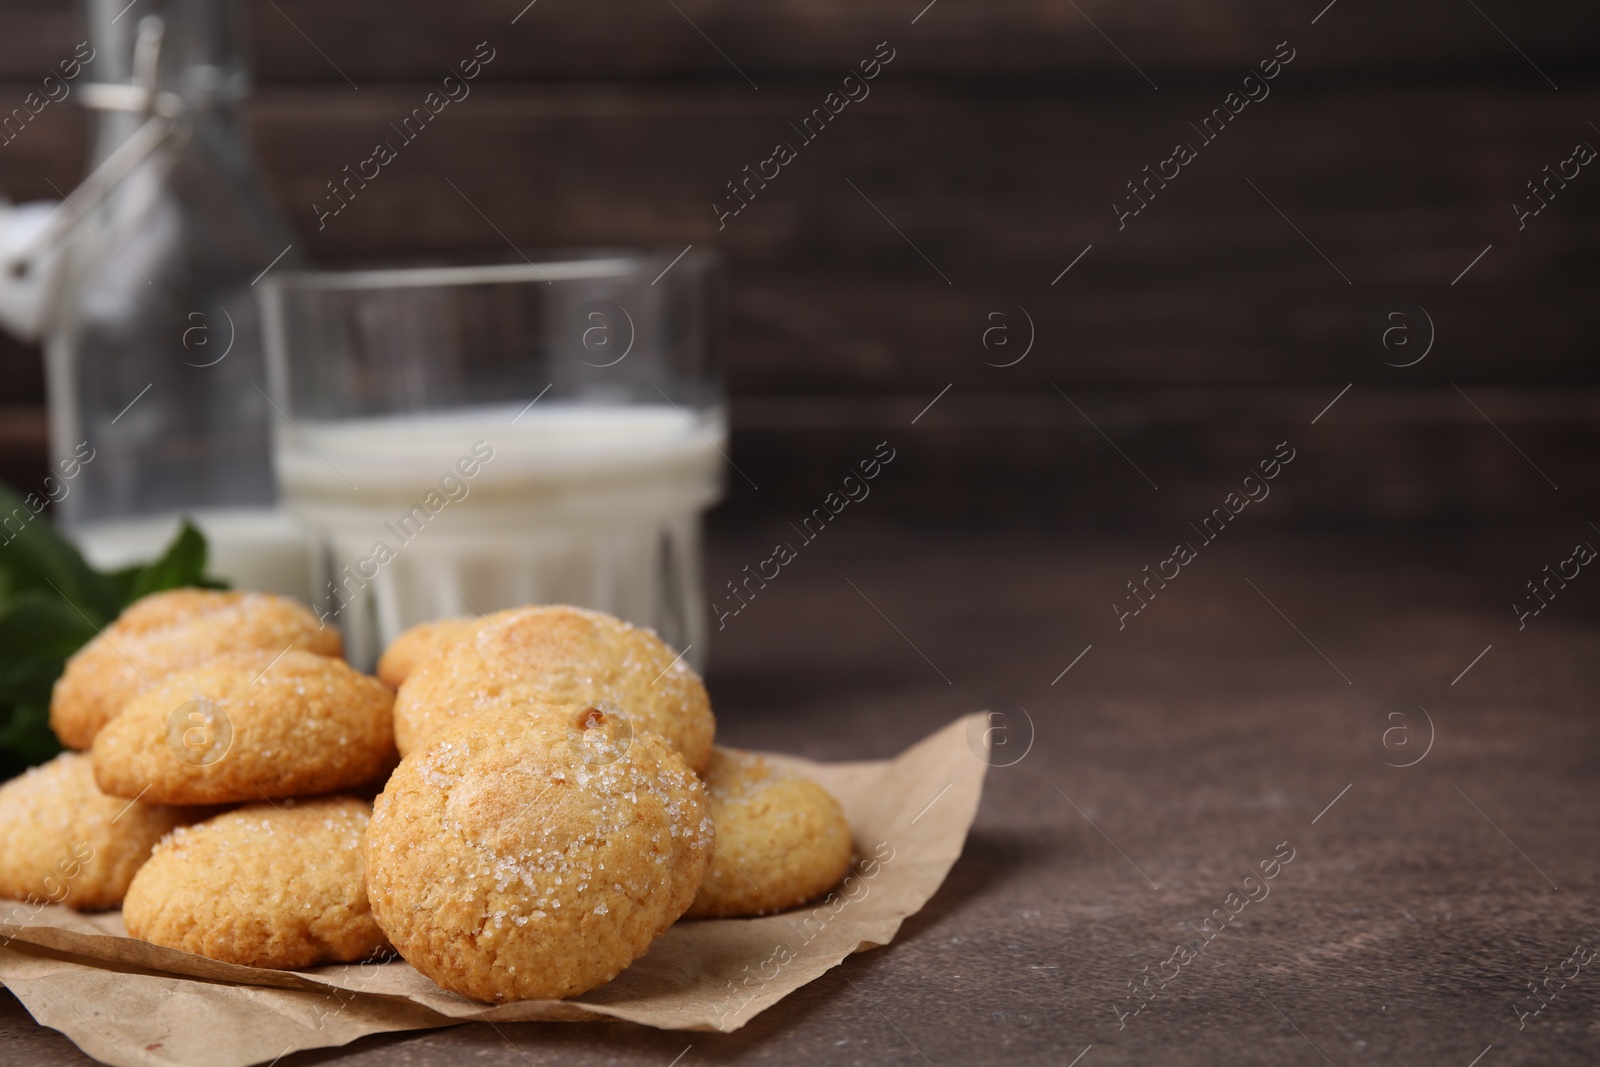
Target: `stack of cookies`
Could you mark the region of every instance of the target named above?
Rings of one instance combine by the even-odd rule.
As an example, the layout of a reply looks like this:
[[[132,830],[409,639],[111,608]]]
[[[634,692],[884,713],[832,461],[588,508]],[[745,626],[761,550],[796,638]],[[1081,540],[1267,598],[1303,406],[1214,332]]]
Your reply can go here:
[[[122,911],[129,935],[228,962],[284,969],[358,960],[394,951],[446,989],[483,1001],[574,996],[609,981],[678,918],[750,916],[797,906],[837,884],[852,860],[850,830],[836,801],[810,780],[779,772],[758,756],[713,746],[715,721],[700,677],[652,633],[602,613],[561,606],[531,607],[422,625],[400,635],[369,678],[342,661],[339,637],[292,600],[256,594],[180,590],[140,600],[70,661],[53,694],[51,725],[71,751],[0,788],[0,895]]]
[[[54,688],[50,724],[69,752],[0,787],[0,894],[88,909],[122,906],[125,925],[133,937],[234,962],[286,968],[389,951],[361,889],[360,849],[371,803],[340,790],[375,792],[395,765],[391,689],[344,662],[340,637],[300,604],[278,596],[184,589],[144,597],[71,658]]]

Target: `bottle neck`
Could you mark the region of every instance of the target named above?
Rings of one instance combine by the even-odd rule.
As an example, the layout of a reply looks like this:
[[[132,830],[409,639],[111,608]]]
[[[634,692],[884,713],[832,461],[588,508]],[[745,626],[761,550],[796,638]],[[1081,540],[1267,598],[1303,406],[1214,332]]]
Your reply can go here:
[[[130,7],[126,0],[83,0],[93,59],[87,70],[91,81],[127,85],[141,80],[136,57],[141,30],[148,31],[151,18],[159,20],[162,32],[155,78],[155,89],[181,97],[190,109],[199,112],[242,100],[249,90],[250,75],[242,14],[238,0],[139,0],[137,7]]]
[[[138,11],[124,0],[84,0],[92,53],[89,82],[78,99],[98,113],[90,152],[97,167],[134,138],[148,122],[177,134],[161,142],[162,151],[197,140],[231,156],[245,145],[239,106],[250,85],[238,0],[140,0]]]

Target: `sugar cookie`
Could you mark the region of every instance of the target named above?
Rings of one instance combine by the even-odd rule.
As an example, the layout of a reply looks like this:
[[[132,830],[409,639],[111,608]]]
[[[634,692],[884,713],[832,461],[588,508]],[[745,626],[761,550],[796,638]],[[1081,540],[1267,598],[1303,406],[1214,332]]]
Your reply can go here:
[[[370,805],[351,796],[252,804],[176,831],[159,844],[128,890],[122,917],[131,937],[234,964],[282,969],[367,959],[387,951],[387,942],[372,916],[365,891],[362,840],[370,818]]]
[[[150,595],[129,606],[122,615],[69,659],[53,690],[49,720],[60,741],[69,749],[88,750],[96,734],[135,695],[174,671],[200,664],[220,653],[251,650],[304,649],[333,657],[341,654],[341,639],[337,630],[322,625],[308,608],[292,599],[267,594],[180,589]]]
[[[492,708],[444,730],[405,757],[376,802],[366,844],[369,893],[377,920],[403,958],[442,987],[481,1001],[576,996],[609,980],[640,955],[688,907],[713,852],[713,830],[702,784],[679,755],[651,733],[635,732],[591,704],[541,709]]]
[[[400,634],[389,645],[378,662],[376,672],[379,679],[392,688],[398,688],[421,662],[459,638],[464,637],[480,624],[480,619],[458,618],[444,618],[414,625]]]
[[[120,904],[131,880],[161,836],[179,825],[212,815],[212,809],[184,809],[105,796],[95,786],[90,757],[79,753],[64,753],[0,787],[0,897],[64,904],[82,910],[113,908]]]
[[[698,675],[655,634],[604,613],[565,606],[542,606],[509,610],[485,616],[474,630],[451,643],[448,654],[425,659],[408,677],[398,693],[395,707],[396,739],[402,755],[425,743],[443,723],[501,705],[505,696],[522,705],[606,700],[627,711],[636,729],[658,734],[698,771],[709,760],[715,726],[708,695]]]
[[[341,660],[302,651],[222,654],[204,665],[171,674],[137,696],[96,737],[92,751],[96,781],[103,792],[172,804],[228,803],[317,794],[356,787],[382,777],[397,761],[392,732],[392,692],[377,679],[358,673]]]
[[[717,853],[685,918],[752,916],[795,907],[829,890],[844,876],[852,860],[851,830],[837,801],[819,785],[796,774],[780,772],[758,755],[718,746],[704,775],[716,830]]]

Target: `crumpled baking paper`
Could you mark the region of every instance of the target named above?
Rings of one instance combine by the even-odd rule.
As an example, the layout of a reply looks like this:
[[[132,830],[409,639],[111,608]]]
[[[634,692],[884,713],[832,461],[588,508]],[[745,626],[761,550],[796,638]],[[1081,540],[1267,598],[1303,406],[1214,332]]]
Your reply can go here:
[[[127,937],[119,913],[81,914],[61,906],[0,902],[0,979],[39,1022],[64,1033],[86,1054],[117,1067],[243,1067],[304,1049],[344,1045],[366,1035],[472,1022],[624,1020],[664,1029],[730,1032],[855,952],[886,945],[935,892],[960,854],[978,805],[988,762],[984,712],[960,718],[891,760],[825,764],[769,753],[768,760],[810,776],[838,798],[852,827],[857,859],[850,873],[829,896],[792,912],[750,919],[682,921],[667,930],[644,955],[609,983],[578,998],[482,1005],[445,991],[401,960],[278,971],[222,963]]]

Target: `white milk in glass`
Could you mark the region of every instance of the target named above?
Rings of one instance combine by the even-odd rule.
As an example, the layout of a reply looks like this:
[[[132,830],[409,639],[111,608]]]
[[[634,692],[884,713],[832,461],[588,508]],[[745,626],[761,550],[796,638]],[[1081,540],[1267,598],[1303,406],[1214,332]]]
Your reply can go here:
[[[719,497],[725,420],[720,411],[688,415],[667,404],[607,406],[546,401],[527,407],[517,404],[317,423],[300,419],[277,436],[275,462],[284,504],[312,533],[318,609],[341,626],[351,662],[369,669],[396,634],[420,621],[538,603],[566,603],[603,610],[653,629],[697,666],[704,652],[704,619],[699,587],[699,513]]]

